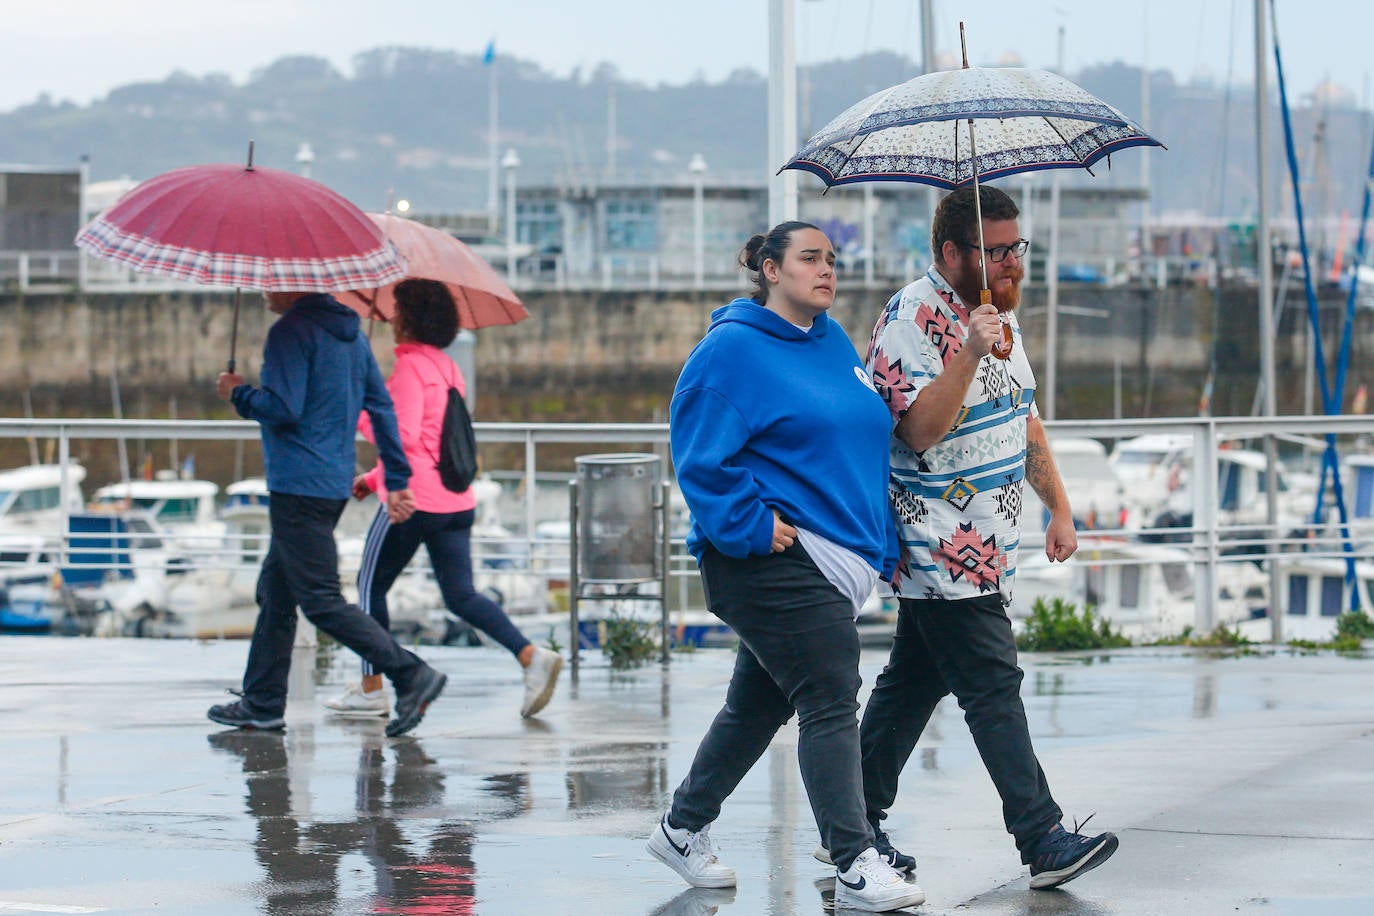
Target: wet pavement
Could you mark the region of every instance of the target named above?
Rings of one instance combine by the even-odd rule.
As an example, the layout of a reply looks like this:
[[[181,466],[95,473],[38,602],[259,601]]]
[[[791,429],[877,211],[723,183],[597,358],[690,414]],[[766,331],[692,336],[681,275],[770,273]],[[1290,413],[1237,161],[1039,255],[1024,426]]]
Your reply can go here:
[[[628,673],[612,672],[597,652],[587,653],[575,686],[566,667],[558,694],[538,720],[521,720],[519,666],[499,649],[425,648],[421,653],[450,677],[447,690],[411,736],[387,740],[382,724],[326,717],[319,701],[337,692],[358,670],[346,653],[297,649],[285,734],[228,732],[203,717],[242,673],[247,643],[0,637],[0,913],[229,913],[735,914],[825,914],[828,870],[810,857],[818,839],[796,766],[795,724],[785,729],[724,809],[711,834],[740,877],[737,891],[692,891],[642,847],[722,699],[734,654],[704,649]],[[1058,891],[1033,891],[1000,818],[1000,805],[954,704],[942,704],[910,764],[887,826],[899,848],[915,854],[928,901],[920,913],[1041,914],[1350,914],[1374,912],[1374,658],[1273,652],[1223,658],[1184,650],[1127,650],[1106,655],[1026,656],[1024,692],[1038,753],[1067,818],[1096,814],[1090,828],[1117,831],[1122,848],[1106,865]],[[868,650],[862,672],[870,685],[884,654]]]

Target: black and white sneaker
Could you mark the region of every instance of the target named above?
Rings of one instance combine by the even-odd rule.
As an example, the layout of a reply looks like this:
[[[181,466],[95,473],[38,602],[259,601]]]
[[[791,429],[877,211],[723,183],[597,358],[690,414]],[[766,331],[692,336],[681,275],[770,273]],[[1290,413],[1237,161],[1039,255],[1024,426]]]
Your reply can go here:
[[[916,872],[916,860],[912,856],[902,853],[893,846],[885,832],[878,829],[875,833],[874,847],[882,859],[899,872],[914,876]],[[813,852],[813,858],[827,865],[834,865],[828,849],[823,845],[819,845]]]
[[[694,887],[713,888],[735,887],[736,883],[735,870],[719,862],[713,850],[709,835],[709,824],[695,832],[670,826],[665,813],[646,843],[648,852],[676,872]]]
[[[885,862],[874,847],[868,847],[852,864],[849,869],[841,871],[837,868],[834,903],[836,908],[851,908],[879,912],[884,912],[917,906],[925,902],[926,897],[919,885],[905,880],[901,874]]]

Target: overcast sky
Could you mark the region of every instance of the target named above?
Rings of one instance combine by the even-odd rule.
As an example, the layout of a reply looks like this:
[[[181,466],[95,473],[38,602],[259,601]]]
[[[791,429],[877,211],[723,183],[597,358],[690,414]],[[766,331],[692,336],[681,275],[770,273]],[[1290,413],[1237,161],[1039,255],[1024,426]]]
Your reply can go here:
[[[14,0],[6,3],[0,34],[0,111],[33,101],[41,93],[84,104],[130,81],[161,80],[177,69],[197,76],[220,71],[241,82],[254,70],[290,53],[324,56],[348,74],[353,53],[382,45],[409,45],[478,53],[494,38],[497,50],[535,61],[558,76],[612,61],[625,77],[649,83],[681,83],[699,75],[716,81],[741,65],[767,72],[769,0],[562,0],[224,0],[214,4],[200,0]],[[972,64],[1053,67],[1062,25],[1066,71],[1113,60],[1171,70],[1184,82],[1198,75],[1251,82],[1254,67],[1253,0],[980,0],[976,3],[935,0],[937,52],[958,54],[958,17],[966,20]],[[1294,99],[1325,79],[1343,85],[1367,108],[1374,57],[1368,50],[1374,14],[1365,0],[1277,0],[1279,33],[1290,95]],[[878,49],[900,50],[918,59],[921,42],[917,0],[796,0],[799,62],[823,61]]]

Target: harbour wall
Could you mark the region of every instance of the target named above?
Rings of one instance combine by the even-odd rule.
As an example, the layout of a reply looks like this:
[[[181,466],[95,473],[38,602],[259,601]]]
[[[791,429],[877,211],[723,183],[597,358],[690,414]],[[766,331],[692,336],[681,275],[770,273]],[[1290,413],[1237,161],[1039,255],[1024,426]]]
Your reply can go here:
[[[125,417],[223,418],[232,414],[212,389],[231,349],[233,293],[189,291],[88,294],[69,292],[0,294],[0,415],[112,416],[114,374]],[[664,420],[676,374],[708,324],[710,313],[732,295],[731,291],[593,291],[522,292],[530,317],[519,325],[481,329],[475,343],[477,420],[622,422]],[[1215,415],[1250,414],[1260,366],[1255,289],[1239,287],[1216,291],[1199,287],[1147,288],[1065,284],[1060,287],[1058,319],[1058,416],[1067,418],[1126,416],[1194,416],[1208,370],[1215,367],[1211,410]],[[1307,338],[1306,310],[1292,300],[1279,323],[1275,352],[1281,412],[1302,412]],[[863,353],[874,318],[892,292],[888,288],[861,289],[852,281],[837,297],[832,313]],[[273,316],[257,294],[246,294],[240,310],[236,344],[239,372],[256,379],[262,344]],[[1028,287],[1020,313],[1029,355],[1043,385],[1045,378],[1045,288]],[[1357,313],[1346,400],[1374,369],[1374,309]],[[1345,298],[1335,289],[1320,303],[1328,360],[1336,354]],[[391,366],[390,331],[378,325],[371,336],[384,372]]]

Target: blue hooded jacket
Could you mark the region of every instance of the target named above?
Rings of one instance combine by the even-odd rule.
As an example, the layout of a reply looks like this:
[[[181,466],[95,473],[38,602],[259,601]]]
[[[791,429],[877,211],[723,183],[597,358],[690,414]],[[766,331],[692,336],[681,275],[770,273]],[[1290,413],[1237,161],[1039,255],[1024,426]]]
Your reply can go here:
[[[406,488],[411,473],[401,444],[392,403],[366,337],[361,334],[359,315],[327,294],[311,294],[300,298],[270,327],[265,344],[260,389],[246,384],[235,387],[230,398],[240,416],[260,422],[268,487],[271,492],[337,499],[349,499],[356,466],[355,438],[359,413],[366,408],[371,420],[389,492]]]
[[[729,557],[770,554],[775,510],[787,521],[851,549],[887,578],[895,571],[899,548],[887,498],[891,415],[873,386],[844,330],[823,313],[804,331],[750,299],[741,297],[714,312],[709,330],[685,363],[671,402],[670,435],[677,480],[694,520],[686,545],[699,562],[707,542]]]

